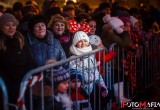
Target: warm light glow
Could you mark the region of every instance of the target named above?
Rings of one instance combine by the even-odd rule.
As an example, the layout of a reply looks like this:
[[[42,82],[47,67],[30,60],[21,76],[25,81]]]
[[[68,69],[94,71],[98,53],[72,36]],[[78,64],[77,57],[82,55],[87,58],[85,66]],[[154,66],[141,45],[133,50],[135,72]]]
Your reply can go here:
[[[65,0],[65,5],[67,1],[73,1],[75,3],[78,1],[76,0]]]

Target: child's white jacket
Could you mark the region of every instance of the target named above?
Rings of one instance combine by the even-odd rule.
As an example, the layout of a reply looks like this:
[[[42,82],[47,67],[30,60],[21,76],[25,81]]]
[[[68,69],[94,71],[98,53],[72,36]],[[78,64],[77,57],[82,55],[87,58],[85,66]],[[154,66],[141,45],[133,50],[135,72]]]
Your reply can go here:
[[[107,89],[107,87],[106,87],[103,79],[97,68],[95,56],[94,58],[94,55],[89,55],[91,56],[87,56],[83,58],[80,58],[76,60],[70,62],[70,68],[73,68],[78,70],[81,71],[82,77],[83,83],[82,81],[82,86],[87,93],[90,94],[91,94],[91,93],[93,89],[94,83],[101,86],[102,87]],[[70,56],[73,57],[75,56]]]

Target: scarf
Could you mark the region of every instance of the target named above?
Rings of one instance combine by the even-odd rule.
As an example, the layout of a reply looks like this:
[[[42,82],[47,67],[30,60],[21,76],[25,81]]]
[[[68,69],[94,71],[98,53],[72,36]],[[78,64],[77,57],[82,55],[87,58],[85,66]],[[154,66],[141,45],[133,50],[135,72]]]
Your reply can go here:
[[[75,55],[79,55],[92,51],[92,48],[90,44],[88,47],[82,48],[78,48],[73,45],[71,45],[70,50],[71,53]]]

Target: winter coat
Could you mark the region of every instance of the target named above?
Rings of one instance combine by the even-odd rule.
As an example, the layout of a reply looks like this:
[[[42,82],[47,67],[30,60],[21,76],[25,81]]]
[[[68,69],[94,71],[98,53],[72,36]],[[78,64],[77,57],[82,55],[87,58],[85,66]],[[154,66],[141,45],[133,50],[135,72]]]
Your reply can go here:
[[[64,94],[58,93],[53,96],[44,97],[44,110],[72,110],[73,106],[72,102],[69,96],[67,95],[69,94]],[[38,104],[37,108],[34,109],[38,110],[42,110],[41,105],[41,99],[38,100]]]
[[[123,47],[130,47],[130,37],[128,33],[126,32],[121,33],[123,34],[118,35],[114,32],[111,33],[106,31],[103,31],[102,36],[102,41],[105,47],[108,48],[112,43],[116,43],[118,46]]]
[[[51,59],[54,60],[59,61],[67,58],[66,57],[66,56],[64,51],[61,45],[58,40],[54,38],[53,34],[49,31],[47,31],[47,33],[44,39],[39,39],[35,37],[35,36],[30,33],[27,34],[27,37],[29,44],[32,54],[32,56],[38,67],[39,66],[43,66],[47,60]]]
[[[6,41],[4,42],[6,46],[6,51],[4,51],[0,49],[0,75],[3,79],[6,85],[9,97],[9,102],[13,104],[15,104],[17,103],[17,99],[19,92],[20,84],[22,79],[26,72],[33,68],[34,68],[34,63],[32,61],[34,60],[32,60],[30,52],[26,42],[25,43],[23,47],[21,49],[20,46],[19,39],[17,39],[18,37],[16,36],[20,36],[23,37],[20,33],[16,32],[15,36],[13,38],[9,38],[4,35],[0,34],[0,38],[1,40],[3,39]]]
[[[116,55],[116,52],[112,51],[108,51],[110,52],[104,54],[104,52],[103,51],[99,51],[101,52],[97,52],[95,55],[95,59],[96,57],[97,62],[101,63],[96,66],[100,66],[100,72],[102,76],[105,76],[105,73],[103,73],[105,68],[104,65],[104,63],[106,63],[113,59]]]
[[[95,82],[98,85],[107,89],[107,87],[106,87],[102,77],[99,72],[96,65],[96,60],[94,56],[95,55],[91,55],[91,56],[83,58],[83,61],[82,59],[78,59],[70,62],[70,67],[78,70],[81,71],[82,75],[84,79],[83,78],[84,82],[84,86],[83,84],[82,86],[87,93],[88,94],[90,94],[92,92],[94,84]],[[74,57],[73,55],[72,57]]]
[[[89,98],[88,93],[87,95],[86,91],[82,90],[84,89],[80,87],[80,88],[77,89],[77,94],[76,93],[76,89],[71,89],[71,90],[70,94],[71,92],[71,97],[72,101],[81,100],[85,100]],[[77,97],[75,96],[77,95]]]

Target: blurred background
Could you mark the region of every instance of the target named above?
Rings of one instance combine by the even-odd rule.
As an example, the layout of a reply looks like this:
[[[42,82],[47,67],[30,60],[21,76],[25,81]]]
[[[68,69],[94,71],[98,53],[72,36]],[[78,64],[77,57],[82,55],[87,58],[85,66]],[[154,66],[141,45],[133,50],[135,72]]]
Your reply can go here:
[[[138,9],[140,6],[147,5],[152,5],[156,7],[156,8],[160,8],[160,0],[71,0],[75,2],[75,3],[79,3],[84,2],[89,4],[91,9],[93,9],[93,10],[98,7],[98,5],[102,2],[106,1],[112,3],[117,1],[118,2],[122,5],[120,6],[123,6],[127,8],[137,7]],[[0,4],[6,7],[12,7],[15,2],[18,1],[25,3],[25,2],[29,0],[0,0]],[[44,2],[45,1],[51,1],[53,0],[35,0],[38,4],[40,8],[41,8]],[[67,1],[72,1],[70,0],[56,0],[54,1],[58,1],[58,2],[61,8]]]

